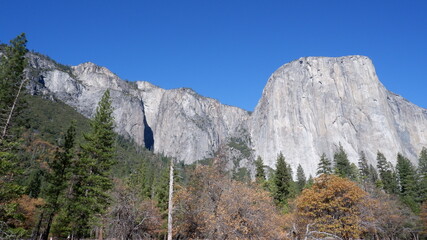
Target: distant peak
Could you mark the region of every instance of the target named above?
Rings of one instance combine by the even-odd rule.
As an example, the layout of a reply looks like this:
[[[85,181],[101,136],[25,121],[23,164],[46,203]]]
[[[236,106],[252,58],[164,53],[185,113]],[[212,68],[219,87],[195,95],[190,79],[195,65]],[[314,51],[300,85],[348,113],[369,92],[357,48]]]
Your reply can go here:
[[[81,73],[85,72],[88,73],[95,73],[104,74],[110,76],[117,77],[117,75],[110,71],[108,68],[100,66],[94,63],[90,62],[86,62],[72,67],[73,69],[74,70]]]

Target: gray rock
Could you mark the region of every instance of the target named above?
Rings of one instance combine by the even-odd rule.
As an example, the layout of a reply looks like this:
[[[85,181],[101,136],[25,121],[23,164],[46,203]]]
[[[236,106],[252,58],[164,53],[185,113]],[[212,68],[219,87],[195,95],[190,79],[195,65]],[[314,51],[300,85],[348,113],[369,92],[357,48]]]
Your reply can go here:
[[[391,163],[396,163],[396,156],[399,151],[414,161],[423,146],[427,146],[427,115],[425,110],[386,90],[377,77],[373,64],[369,58],[362,56],[349,56],[336,58],[320,57],[313,57],[301,58],[281,67],[271,75],[250,121],[250,131],[256,155],[260,155],[269,166],[273,166],[278,153],[282,152],[294,170],[301,164],[307,174],[315,175],[316,169],[322,153],[325,153],[331,160],[340,143],[349,156],[350,161],[357,164],[359,151],[364,151],[370,162],[376,167],[376,151],[381,151]]]
[[[97,103],[105,90],[110,89],[118,133],[160,153],[191,163],[197,160],[211,157],[224,146],[233,164],[229,164],[229,168],[244,167],[253,170],[251,163],[256,156],[260,155],[268,166],[274,167],[277,154],[282,152],[295,171],[300,163],[307,174],[315,175],[318,162],[322,153],[326,153],[330,159],[340,143],[343,146],[352,162],[357,163],[359,151],[364,151],[372,164],[376,165],[375,159],[377,151],[381,151],[391,162],[395,163],[397,151],[402,153],[414,161],[423,146],[427,146],[427,111],[386,90],[378,80],[371,60],[363,56],[352,56],[336,58],[318,57],[302,58],[282,66],[270,77],[255,111],[251,115],[242,109],[221,104],[216,100],[200,96],[190,89],[185,88],[166,90],[144,81],[134,82],[124,81],[106,68],[90,63],[85,63],[71,67],[66,67],[38,54],[29,54],[30,69],[27,74],[32,80],[29,88],[33,94],[42,94],[63,101],[88,117],[93,116]],[[250,154],[239,160],[235,151],[231,150],[229,143],[236,139],[253,149]]]

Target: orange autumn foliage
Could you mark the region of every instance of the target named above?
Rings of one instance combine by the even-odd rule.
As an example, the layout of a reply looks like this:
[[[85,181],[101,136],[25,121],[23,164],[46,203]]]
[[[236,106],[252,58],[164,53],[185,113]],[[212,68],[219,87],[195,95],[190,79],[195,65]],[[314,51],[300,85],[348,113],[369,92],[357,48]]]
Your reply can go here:
[[[321,175],[315,182],[311,188],[305,189],[302,193],[296,200],[296,213],[295,217],[296,223],[296,234],[300,236],[310,234],[320,237],[324,237],[334,235],[344,239],[350,239],[359,238],[365,230],[362,224],[363,219],[362,209],[366,199],[367,193],[358,187],[355,182],[333,175]]]
[[[278,212],[274,204],[272,199],[266,191],[256,187],[250,187],[245,184],[234,181],[221,174],[215,169],[211,167],[198,167],[194,172],[190,180],[189,186],[177,192],[175,200],[175,217],[174,221],[175,227],[174,237],[188,239],[285,239],[284,224],[283,219]]]
[[[39,207],[43,205],[45,203],[43,199],[39,198],[32,198],[27,195],[22,195],[21,197],[14,201],[14,202],[18,204],[17,210],[17,214],[19,214],[23,216],[24,221],[19,223],[20,224],[15,224],[16,227],[22,227],[25,229],[31,229],[36,221],[36,219],[38,215]]]

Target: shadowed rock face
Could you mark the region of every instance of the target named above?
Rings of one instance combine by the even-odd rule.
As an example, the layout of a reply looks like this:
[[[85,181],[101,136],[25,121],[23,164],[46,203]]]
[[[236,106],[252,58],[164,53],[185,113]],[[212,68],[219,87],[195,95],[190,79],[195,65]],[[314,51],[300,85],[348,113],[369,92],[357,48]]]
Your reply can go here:
[[[146,82],[130,82],[124,81],[107,69],[91,63],[86,63],[71,67],[64,67],[40,55],[29,54],[31,68],[28,74],[32,80],[29,89],[35,94],[42,94],[59,99],[72,106],[87,117],[93,116],[98,101],[105,90],[110,88],[116,122],[116,131],[120,134],[133,139],[137,144],[151,148],[156,152],[171,156],[189,163],[211,156],[232,139],[242,139],[256,151],[251,158],[259,154],[269,166],[274,167],[276,156],[281,150],[294,170],[300,162],[307,174],[314,174],[321,154],[325,153],[331,158],[339,143],[347,152],[351,161],[357,163],[359,151],[364,151],[369,159],[374,163],[377,150],[382,151],[390,161],[395,162],[397,152],[401,152],[414,160],[423,146],[427,146],[427,115],[426,110],[413,105],[401,97],[386,90],[378,80],[372,62],[365,56],[352,56],[336,58],[316,57],[302,58],[281,67],[271,75],[265,88],[261,99],[252,115],[241,109],[224,105],[213,99],[200,96],[192,90],[183,88],[179,89],[165,90]]]
[[[427,110],[418,107],[399,96],[387,91],[377,78],[373,64],[369,58],[362,56],[349,56],[336,58],[320,57],[313,57],[301,58],[283,66],[273,73],[264,89],[262,96],[250,120],[250,131],[254,149],[271,167],[274,163],[277,155],[281,150],[295,170],[300,163],[305,171],[311,174],[315,174],[318,162],[322,153],[326,153],[330,160],[340,144],[345,148],[351,162],[357,163],[359,151],[364,151],[375,167],[376,151],[381,151],[391,162],[396,163],[396,153],[400,152],[415,160],[422,147],[427,145]]]

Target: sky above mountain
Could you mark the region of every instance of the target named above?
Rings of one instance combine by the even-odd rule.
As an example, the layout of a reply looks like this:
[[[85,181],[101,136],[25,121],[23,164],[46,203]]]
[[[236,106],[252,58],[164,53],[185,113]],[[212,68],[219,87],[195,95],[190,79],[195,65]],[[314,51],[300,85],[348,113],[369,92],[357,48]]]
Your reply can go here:
[[[29,41],[28,48],[43,53],[64,64],[75,65],[89,61],[108,68],[123,78],[131,81],[144,80],[166,89],[188,87],[205,96],[215,98],[226,104],[240,107],[252,111],[256,105],[269,76],[281,65],[304,56],[324,56],[365,55],[372,59],[381,81],[388,89],[427,109],[427,78],[425,73],[427,69],[427,1],[422,0],[400,1],[359,0],[355,1],[330,0],[322,1],[315,0],[295,1],[273,0],[266,1],[244,0],[228,0],[206,1],[202,0],[156,1],[120,1],[94,0],[88,1],[6,0],[1,3],[0,26],[0,41],[6,43],[20,33],[25,32]]]

